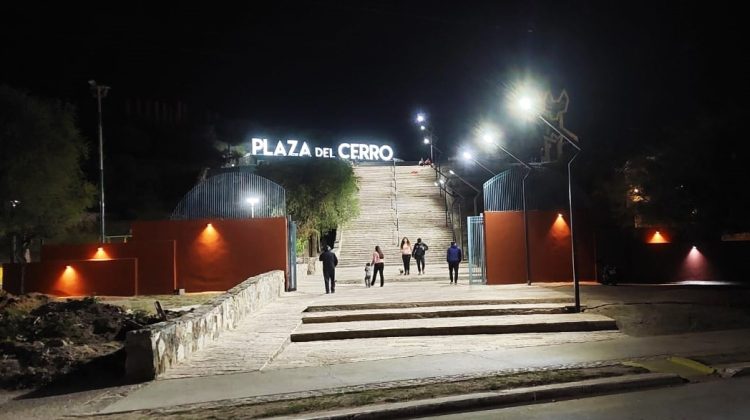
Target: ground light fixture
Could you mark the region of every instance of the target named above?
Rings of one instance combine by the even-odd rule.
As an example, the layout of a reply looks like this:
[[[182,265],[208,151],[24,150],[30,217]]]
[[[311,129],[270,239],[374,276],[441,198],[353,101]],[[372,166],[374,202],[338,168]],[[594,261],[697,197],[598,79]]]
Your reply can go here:
[[[541,114],[542,108],[541,103],[538,99],[540,95],[529,92],[515,96],[515,109],[530,118],[538,119],[546,125],[567,142],[570,146],[574,148],[575,152],[567,163],[569,215],[569,223],[571,242],[571,256],[573,281],[575,301],[574,312],[580,312],[580,288],[576,263],[575,250],[575,243],[573,215],[572,192],[572,186],[571,165],[582,149],[558,128],[552,124]]]

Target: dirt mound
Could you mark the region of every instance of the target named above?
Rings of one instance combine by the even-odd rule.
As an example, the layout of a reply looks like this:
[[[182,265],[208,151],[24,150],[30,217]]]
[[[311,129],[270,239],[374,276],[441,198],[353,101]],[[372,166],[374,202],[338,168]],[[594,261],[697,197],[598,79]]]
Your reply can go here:
[[[127,332],[160,321],[156,317],[145,312],[125,310],[121,307],[101,303],[95,297],[71,300],[53,300],[47,296],[38,294],[19,296],[4,294],[0,296],[0,388],[25,388],[45,385],[99,358],[110,356],[121,349]],[[110,366],[116,370],[122,366]],[[122,360],[120,356],[111,360]]]

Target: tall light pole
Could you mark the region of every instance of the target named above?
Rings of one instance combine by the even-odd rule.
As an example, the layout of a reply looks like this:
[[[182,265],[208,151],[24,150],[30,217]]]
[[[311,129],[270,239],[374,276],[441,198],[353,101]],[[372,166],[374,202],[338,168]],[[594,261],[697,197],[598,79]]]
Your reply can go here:
[[[418,113],[415,118],[415,122],[418,126],[421,134],[423,137],[423,143],[430,146],[430,157],[431,165],[436,171],[436,179],[438,178],[438,174],[440,166],[438,162],[436,162],[435,157],[434,151],[436,150],[442,155],[442,151],[434,145],[436,138],[428,123],[427,116],[423,113]]]
[[[492,176],[496,176],[498,174],[487,167],[478,161],[478,160],[474,159],[472,153],[467,151],[462,152],[462,156],[464,159],[473,161],[475,163],[491,174]]]
[[[99,155],[100,187],[100,242],[104,244],[105,238],[105,204],[104,181],[104,165],[103,142],[102,109],[102,98],[106,97],[111,87],[97,84],[95,80],[89,80],[88,83],[94,96],[97,100],[98,118]]]
[[[568,193],[571,240],[571,249],[572,269],[575,303],[574,312],[580,312],[580,288],[577,270],[575,251],[575,244],[573,214],[572,189],[572,184],[571,165],[578,155],[582,150],[579,146],[560,130],[543,117],[535,108],[534,100],[526,96],[520,98],[518,105],[521,110],[536,117],[548,126],[560,136],[575,149],[575,153],[570,159],[567,164],[567,171]]]
[[[473,202],[473,206],[474,214],[478,216],[477,207],[477,200],[478,196],[483,192],[469,182],[467,181],[452,170],[449,170],[450,175],[454,176],[464,183],[466,185],[473,189],[477,194],[474,197]]]
[[[517,162],[527,169],[526,173],[522,179],[522,203],[523,207],[524,229],[526,265],[526,275],[527,285],[531,285],[531,274],[530,253],[528,233],[528,223],[527,204],[525,187],[526,181],[532,170],[532,167],[520,159],[500,144],[496,139],[497,136],[492,133],[485,133],[483,136],[483,140],[487,143],[495,146],[508,155]]]

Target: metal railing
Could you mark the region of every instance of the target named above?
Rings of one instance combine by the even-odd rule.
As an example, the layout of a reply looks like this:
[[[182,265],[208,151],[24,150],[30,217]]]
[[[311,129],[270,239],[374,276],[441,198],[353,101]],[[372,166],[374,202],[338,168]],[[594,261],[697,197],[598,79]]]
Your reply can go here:
[[[393,184],[392,195],[392,207],[395,212],[395,228],[393,244],[398,244],[399,240],[400,232],[399,218],[398,201],[398,190],[396,172],[396,160],[393,160],[392,171],[392,180]]]
[[[128,234],[126,235],[108,235],[104,237],[104,243],[127,243],[128,239],[132,238],[132,235]]]

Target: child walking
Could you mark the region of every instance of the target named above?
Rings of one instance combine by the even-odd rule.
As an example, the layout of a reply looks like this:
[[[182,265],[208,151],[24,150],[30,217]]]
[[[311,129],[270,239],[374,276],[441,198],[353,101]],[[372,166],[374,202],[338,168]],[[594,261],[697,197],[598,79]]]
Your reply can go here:
[[[370,284],[372,269],[371,263],[367,262],[365,266],[365,270],[364,268],[365,273],[364,282],[366,287],[370,287]]]

